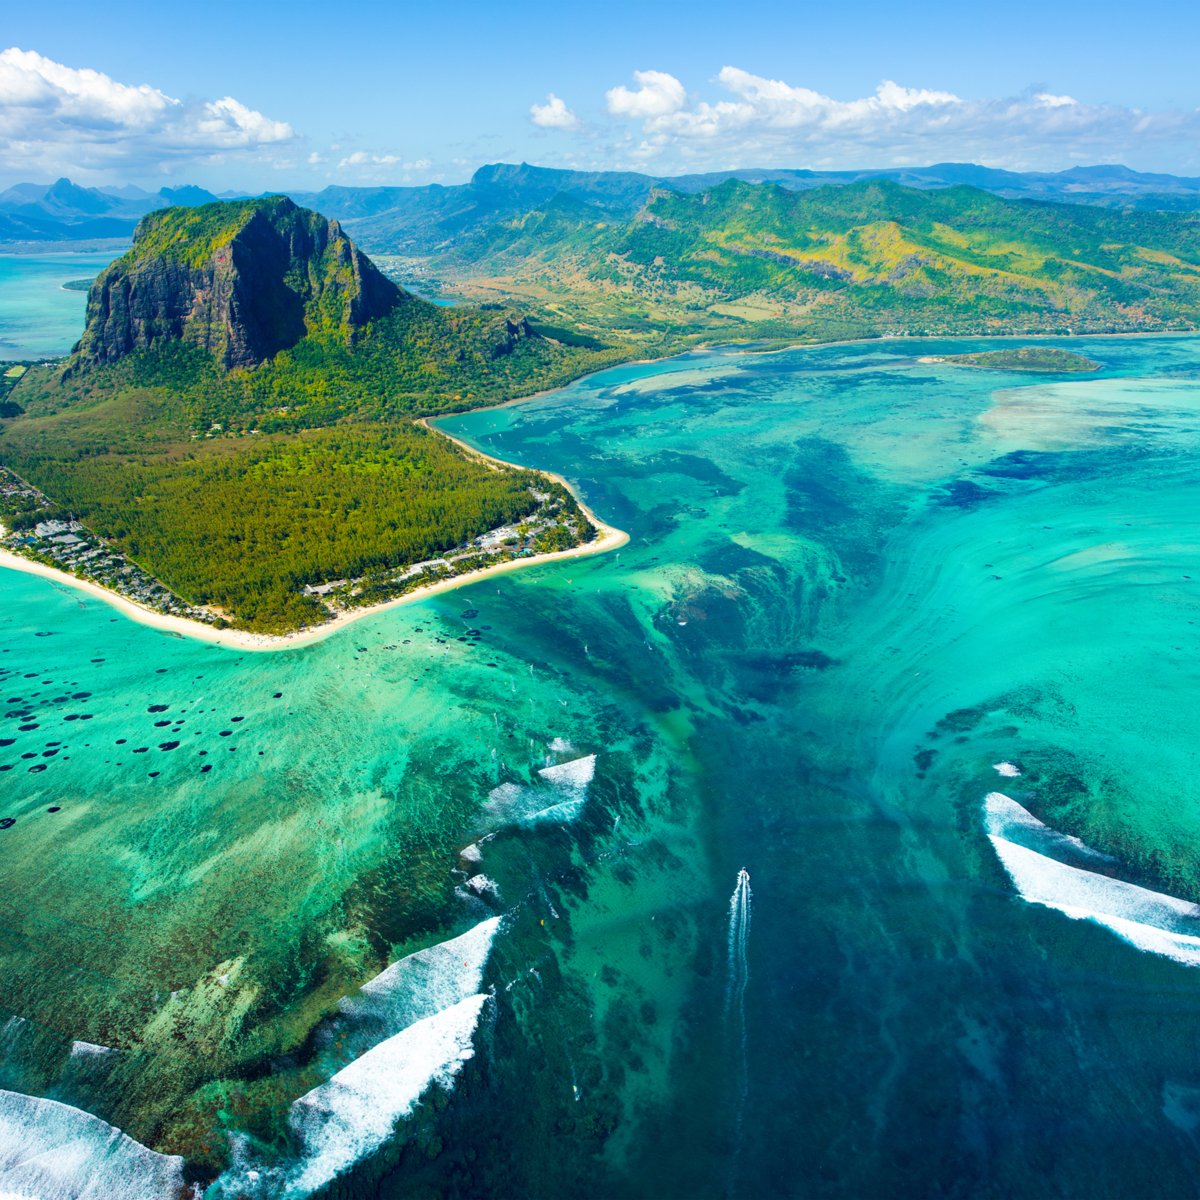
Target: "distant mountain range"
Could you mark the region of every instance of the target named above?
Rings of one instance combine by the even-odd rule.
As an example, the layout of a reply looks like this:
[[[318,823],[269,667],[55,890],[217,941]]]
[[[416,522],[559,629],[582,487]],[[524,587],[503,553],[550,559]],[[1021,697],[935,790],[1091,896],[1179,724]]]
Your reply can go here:
[[[460,239],[497,222],[507,221],[534,210],[605,214],[608,218],[634,215],[657,189],[686,194],[700,193],[731,179],[752,183],[771,183],[793,192],[879,179],[926,191],[968,185],[1005,198],[1099,205],[1107,207],[1178,211],[1200,211],[1200,179],[1140,173],[1121,166],[1080,167],[1057,173],[1019,173],[974,165],[947,163],[928,167],[826,172],[797,169],[753,169],[669,177],[623,172],[586,172],[507,164],[484,165],[465,185],[397,188],[327,188],[317,193],[293,193],[294,200],[338,218],[366,250],[376,253],[438,254],[450,249]]]
[[[624,172],[587,172],[508,164],[485,165],[464,185],[407,187],[328,187],[317,192],[292,191],[287,194],[297,202],[340,220],[364,248],[375,253],[433,254],[484,226],[547,206],[628,216],[640,209],[656,188],[692,195],[731,179],[752,183],[772,183],[793,192],[881,179],[926,191],[968,185],[1005,198],[1075,203],[1126,209],[1176,211],[1200,211],[1200,178],[1138,172],[1119,165],[1082,166],[1051,173],[1009,171],[970,164],[943,163],[925,167],[827,171],[796,169],[750,169],[670,177]],[[86,188],[62,178],[52,184],[18,184],[0,194],[0,243],[37,243],[131,237],[138,220],[147,213],[170,205],[192,206],[242,195],[234,192],[215,194],[191,185],[150,192],[136,187]]]
[[[566,322],[593,335],[649,343],[673,328],[712,338],[805,336],[818,340],[886,333],[987,334],[1151,331],[1200,327],[1200,213],[1117,211],[1099,206],[1010,200],[967,185],[922,190],[875,178],[847,184],[794,191],[774,183],[728,180],[697,194],[657,188],[633,215],[602,214],[560,200],[467,231],[427,261],[452,293],[477,300],[500,294],[539,316]]]
[[[131,238],[138,220],[149,212],[172,206],[195,206],[215,201],[220,197],[199,187],[162,188],[155,194],[134,186],[111,189],[87,188],[62,177],[51,184],[20,183],[0,193],[0,242],[52,242]]]

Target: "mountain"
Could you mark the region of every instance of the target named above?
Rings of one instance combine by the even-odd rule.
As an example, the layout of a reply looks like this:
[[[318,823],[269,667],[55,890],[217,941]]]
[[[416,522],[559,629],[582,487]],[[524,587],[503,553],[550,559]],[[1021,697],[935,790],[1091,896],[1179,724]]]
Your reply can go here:
[[[155,194],[133,186],[108,189],[81,187],[65,177],[50,184],[19,183],[0,193],[0,242],[51,242],[108,239],[129,240],[139,219],[148,213],[169,206],[205,204],[217,199],[211,192],[190,185],[174,188],[165,187]]]
[[[163,341],[180,341],[201,346],[227,367],[255,365],[298,343],[311,328],[327,326],[349,334],[410,298],[372,265],[343,234],[337,222],[300,208],[283,196],[264,200],[213,203],[194,208],[169,208],[144,217],[136,229],[134,248],[103,271],[89,292],[86,331],[77,349],[75,366],[113,362],[139,348],[149,348]]]
[[[168,206],[178,206],[193,207],[217,201],[219,197],[208,190],[192,185],[184,185],[176,188],[164,187],[159,190],[158,197]]]
[[[103,544],[94,560],[111,572],[101,580],[127,589],[147,576],[113,564],[112,548],[173,593],[170,603],[201,619],[223,619],[260,632],[280,633],[328,619],[330,612],[306,587],[337,580],[346,606],[385,598],[485,560],[576,545],[592,532],[568,491],[542,475],[480,463],[412,418],[493,403],[551,386],[629,355],[587,339],[544,335],[515,310],[497,305],[444,309],[409,294],[382,276],[334,221],[278,196],[156,211],[139,222],[133,248],[96,279],[89,294],[87,328],[70,360],[58,367],[33,367],[16,382],[0,423],[0,462],[50,498],[50,505],[0,498],[0,520],[18,531],[10,546],[29,549],[26,532],[50,516],[72,517]],[[503,525],[512,530],[486,554],[471,542]],[[35,544],[56,563],[61,546]]]
[[[1119,165],[1081,166],[1058,172],[1018,172],[970,164],[942,163],[929,166],[832,171],[784,168],[752,168],[669,177],[627,172],[580,171],[503,163],[481,166],[466,185],[404,187],[333,187],[288,193],[295,202],[337,218],[369,253],[422,255],[437,253],[484,226],[547,206],[632,216],[657,188],[688,194],[705,191],[730,179],[751,183],[771,183],[793,192],[881,179],[920,189],[941,189],[968,184],[1004,197],[1090,204],[1109,207],[1172,211],[1200,211],[1200,179],[1138,172]],[[51,185],[21,183],[0,194],[0,243],[130,238],[137,220],[150,211],[172,205],[196,205],[245,196],[237,192],[213,193],[191,185],[163,188],[155,195],[136,187],[84,188],[62,178]]]
[[[556,202],[465,232],[429,260],[445,286],[463,295],[503,293],[603,332],[649,339],[682,325],[710,336],[859,336],[884,332],[997,332],[1126,331],[1198,327],[1200,317],[1200,216],[1005,199],[969,186],[918,190],[880,179],[795,192],[774,184],[730,180],[698,194],[656,189],[632,217],[607,220]]]
[[[442,253],[483,227],[549,206],[569,212],[632,216],[658,189],[693,195],[732,179],[752,184],[769,183],[793,192],[884,180],[925,191],[968,185],[1010,199],[1037,199],[1133,209],[1200,210],[1200,179],[1139,173],[1120,166],[1079,167],[1056,173],[1023,173],[969,164],[942,163],[926,167],[825,171],[798,169],[746,169],[668,177],[626,172],[590,172],[545,168],[524,164],[491,164],[480,168],[467,184],[448,187],[332,187],[316,193],[292,193],[293,198],[339,218],[369,252],[422,255]]]

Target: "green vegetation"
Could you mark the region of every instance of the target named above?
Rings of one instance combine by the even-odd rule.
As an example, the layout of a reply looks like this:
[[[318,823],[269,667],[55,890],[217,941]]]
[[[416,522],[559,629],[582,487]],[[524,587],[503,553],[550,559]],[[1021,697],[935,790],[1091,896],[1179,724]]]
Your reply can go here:
[[[50,498],[50,516],[73,516],[190,604],[218,609],[240,627],[274,634],[328,619],[328,610],[303,587],[345,579],[338,602],[353,605],[412,586],[403,569],[458,549],[450,573],[460,573],[473,540],[498,526],[525,523],[510,546],[492,548],[500,556],[565,548],[591,537],[591,528],[566,490],[533,472],[494,468],[414,423],[413,418],[492,403],[559,383],[627,356],[628,351],[554,329],[541,334],[509,308],[443,309],[407,295],[379,275],[330,222],[275,199],[166,210],[143,221],[135,248],[100,276],[89,298],[89,325],[79,352],[61,368],[32,368],[16,385],[0,434],[0,461]],[[288,345],[258,362],[227,369],[228,348],[246,347],[271,319],[282,288],[303,302],[300,324]],[[109,295],[135,295],[128,279],[151,277],[165,287],[135,325],[115,326]],[[238,311],[212,308],[213,277],[227,267],[235,242],[233,286],[243,289]],[[280,260],[280,230],[294,257]],[[211,306],[199,319],[194,294]],[[189,273],[171,273],[171,263],[187,263]],[[6,511],[12,525],[30,514]],[[362,297],[378,315],[363,317]]]
[[[467,543],[479,533],[527,518],[541,507],[533,491],[556,490],[556,500],[572,503],[560,487],[529,471],[494,471],[462,454],[443,437],[407,422],[394,425],[365,424],[310,431],[288,437],[219,440],[200,448],[168,448],[154,454],[110,453],[82,456],[76,461],[32,458],[21,466],[58,502],[60,514],[69,512],[193,605],[212,606],[236,616],[243,627],[273,634],[324,621],[328,615],[315,598],[301,594],[302,585],[363,576],[430,559]]]
[[[542,209],[474,225],[420,269],[447,289],[483,302],[475,307],[438,308],[399,289],[358,252],[336,224],[281,197],[163,210],[142,220],[134,249],[100,276],[89,295],[89,323],[78,354],[62,369],[35,368],[11,382],[0,430],[0,460],[193,604],[217,606],[247,628],[278,631],[324,617],[303,585],[354,578],[343,604],[411,585],[402,568],[457,547],[461,565],[472,540],[497,524],[533,516],[519,551],[569,545],[585,528],[569,502],[543,521],[527,479],[468,461],[409,428],[412,418],[505,401],[636,355],[670,353],[705,339],[820,340],[893,334],[1101,332],[1200,327],[1200,217],[1009,201],[968,187],[923,192],[880,181],[800,192],[730,180],[696,195],[655,190],[635,217],[551,198]],[[1092,365],[1062,351],[1021,349],[974,363],[1028,370],[1080,371]],[[509,305],[515,296],[534,313],[531,320]]]
[[[1026,346],[1019,348],[941,357],[937,361],[951,364],[990,369],[1056,373],[1089,373],[1100,369],[1100,364],[1082,355],[1069,351],[1048,347]]]
[[[1092,207],[1005,200],[967,186],[922,192],[882,181],[793,193],[773,185],[730,181],[695,195],[656,190],[633,219],[606,219],[579,206],[553,205],[476,230],[427,263],[445,287],[467,297],[506,296],[530,307],[536,318],[574,324],[599,337],[621,336],[649,346],[723,337],[824,339],[889,334],[1109,332],[1200,327],[1200,219],[1194,214],[1114,211]]]
[[[196,267],[206,266],[218,252],[228,247],[249,222],[257,218],[275,222],[283,212],[294,211],[303,214],[303,223],[312,228],[326,219],[311,210],[298,209],[282,195],[269,197],[211,203],[192,208],[174,207],[151,212],[138,225],[133,248],[119,261],[122,270],[128,271],[151,262],[175,262]],[[318,266],[327,267],[328,263],[320,262]]]

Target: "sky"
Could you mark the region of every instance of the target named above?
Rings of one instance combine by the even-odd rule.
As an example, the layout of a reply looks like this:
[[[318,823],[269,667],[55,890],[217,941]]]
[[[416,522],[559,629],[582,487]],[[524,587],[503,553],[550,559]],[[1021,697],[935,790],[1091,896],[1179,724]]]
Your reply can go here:
[[[667,174],[739,167],[853,168],[969,161],[1027,171],[1118,161],[1139,170],[1200,175],[1200,74],[1193,63],[1200,38],[1200,5],[1160,0],[998,0],[976,7],[946,0],[861,0],[853,5],[805,0],[742,0],[738,3],[524,0],[521,4],[360,0],[341,8],[302,0],[208,0],[202,5],[60,0],[8,7],[0,35],[0,186],[67,176],[87,185],[194,183],[220,191],[465,181],[481,163],[508,162]]]

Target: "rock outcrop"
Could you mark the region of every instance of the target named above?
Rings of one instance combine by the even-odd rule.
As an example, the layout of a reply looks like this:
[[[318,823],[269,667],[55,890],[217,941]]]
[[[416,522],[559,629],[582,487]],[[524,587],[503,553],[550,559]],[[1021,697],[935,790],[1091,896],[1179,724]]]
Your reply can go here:
[[[308,333],[327,332],[352,341],[357,330],[411,297],[391,282],[355,247],[337,222],[298,206],[284,196],[161,210],[145,217],[138,225],[132,249],[100,275],[89,292],[86,331],[76,348],[74,366],[111,363],[136,350],[169,341],[185,341],[208,349],[226,369],[253,366],[294,345]]]

